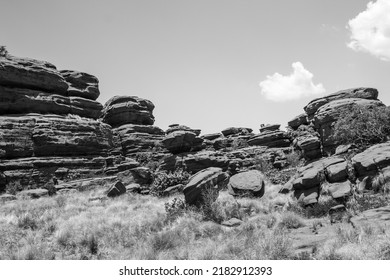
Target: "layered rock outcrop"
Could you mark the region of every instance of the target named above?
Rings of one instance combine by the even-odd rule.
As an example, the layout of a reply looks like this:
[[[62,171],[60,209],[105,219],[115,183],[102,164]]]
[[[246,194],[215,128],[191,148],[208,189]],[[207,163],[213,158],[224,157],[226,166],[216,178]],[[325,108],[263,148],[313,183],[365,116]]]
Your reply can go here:
[[[293,119],[288,123],[295,135],[295,144],[302,150],[305,157],[310,160],[318,158],[326,154],[334,154],[338,144],[334,138],[333,124],[337,121],[341,111],[354,105],[363,105],[374,110],[379,107],[384,105],[378,98],[378,91],[373,88],[362,88],[364,87],[344,90],[337,92],[333,94],[312,100],[309,104],[304,107],[305,113]]]

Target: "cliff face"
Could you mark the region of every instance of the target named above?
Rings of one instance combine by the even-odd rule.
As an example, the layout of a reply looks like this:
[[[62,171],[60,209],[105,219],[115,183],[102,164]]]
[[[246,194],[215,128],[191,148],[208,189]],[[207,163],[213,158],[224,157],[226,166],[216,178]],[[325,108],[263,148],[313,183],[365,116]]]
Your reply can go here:
[[[0,192],[4,190],[6,184],[18,180],[24,187],[33,188],[51,182],[54,177],[63,180],[115,173],[140,166],[134,160],[128,159],[125,155],[149,149],[157,144],[165,133],[153,124],[154,120],[152,113],[154,106],[152,102],[141,98],[125,96],[112,98],[105,106],[96,101],[100,93],[97,78],[89,74],[70,70],[58,70],[52,63],[31,59],[8,56],[0,58]]]

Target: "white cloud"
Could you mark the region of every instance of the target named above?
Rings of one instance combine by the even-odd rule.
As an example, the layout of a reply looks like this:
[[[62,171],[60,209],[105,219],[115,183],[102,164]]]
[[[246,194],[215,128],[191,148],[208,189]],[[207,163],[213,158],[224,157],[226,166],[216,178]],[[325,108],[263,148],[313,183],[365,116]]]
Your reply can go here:
[[[273,101],[280,102],[294,100],[304,97],[319,95],[325,93],[325,90],[322,84],[315,85],[312,80],[313,74],[308,71],[304,67],[301,62],[296,62],[292,64],[293,71],[294,72],[287,76],[284,76],[278,73],[269,76],[263,81],[259,85],[261,89],[261,93],[268,99]]]
[[[347,26],[351,32],[351,41],[347,46],[356,51],[361,51],[369,53],[385,61],[390,61],[390,0],[379,0],[376,2],[368,2],[366,10],[360,13],[354,18],[349,21]]]

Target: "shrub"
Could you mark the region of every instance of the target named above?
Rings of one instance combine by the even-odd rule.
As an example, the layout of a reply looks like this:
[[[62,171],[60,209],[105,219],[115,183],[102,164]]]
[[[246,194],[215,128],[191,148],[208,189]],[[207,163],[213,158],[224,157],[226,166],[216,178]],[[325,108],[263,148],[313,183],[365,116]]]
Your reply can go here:
[[[167,173],[165,172],[158,172],[154,174],[153,182],[151,188],[151,193],[156,196],[163,196],[164,194],[164,190],[165,190],[169,187],[181,184],[186,185],[190,176],[191,175],[187,172],[182,170],[183,169],[179,169],[172,172]]]
[[[0,57],[6,57],[8,54],[8,52],[5,46],[0,46]]]
[[[278,225],[279,228],[292,229],[296,229],[305,226],[305,225],[301,218],[295,214],[293,213],[287,212],[282,215]]]
[[[365,149],[371,145],[387,141],[387,138],[390,133],[390,109],[386,107],[378,107],[372,108],[371,106],[353,105],[343,109],[334,125],[333,139],[339,144],[355,144],[360,149]]]
[[[177,220],[175,219],[182,215],[184,215],[183,214],[187,208],[186,202],[181,199],[177,198],[174,198],[173,200],[164,204],[165,208],[165,211],[167,216],[167,220],[170,221]]]

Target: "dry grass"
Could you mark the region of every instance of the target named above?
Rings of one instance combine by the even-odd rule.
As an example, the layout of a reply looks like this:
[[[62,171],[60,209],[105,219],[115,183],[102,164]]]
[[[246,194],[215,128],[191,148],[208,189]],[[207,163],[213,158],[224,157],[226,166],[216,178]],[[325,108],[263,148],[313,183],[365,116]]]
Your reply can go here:
[[[225,191],[221,192],[217,200],[212,206],[212,210],[219,215],[219,223],[206,218],[202,211],[191,209],[185,209],[173,217],[165,210],[165,205],[175,199],[182,199],[181,195],[165,198],[127,194],[117,198],[102,200],[89,200],[99,194],[95,191],[67,194],[33,200],[19,200],[0,205],[0,259],[7,259],[294,259],[295,255],[291,236],[296,228],[313,224],[313,221],[298,213],[286,210],[291,198],[278,192],[280,186],[268,186],[265,195],[261,198],[241,198],[236,200]],[[385,231],[340,228],[336,238],[330,240],[317,250],[313,258],[330,259],[344,258],[349,259],[373,258],[380,259],[390,259],[390,240]],[[233,217],[241,219],[243,223],[239,227],[229,228],[219,224]]]

